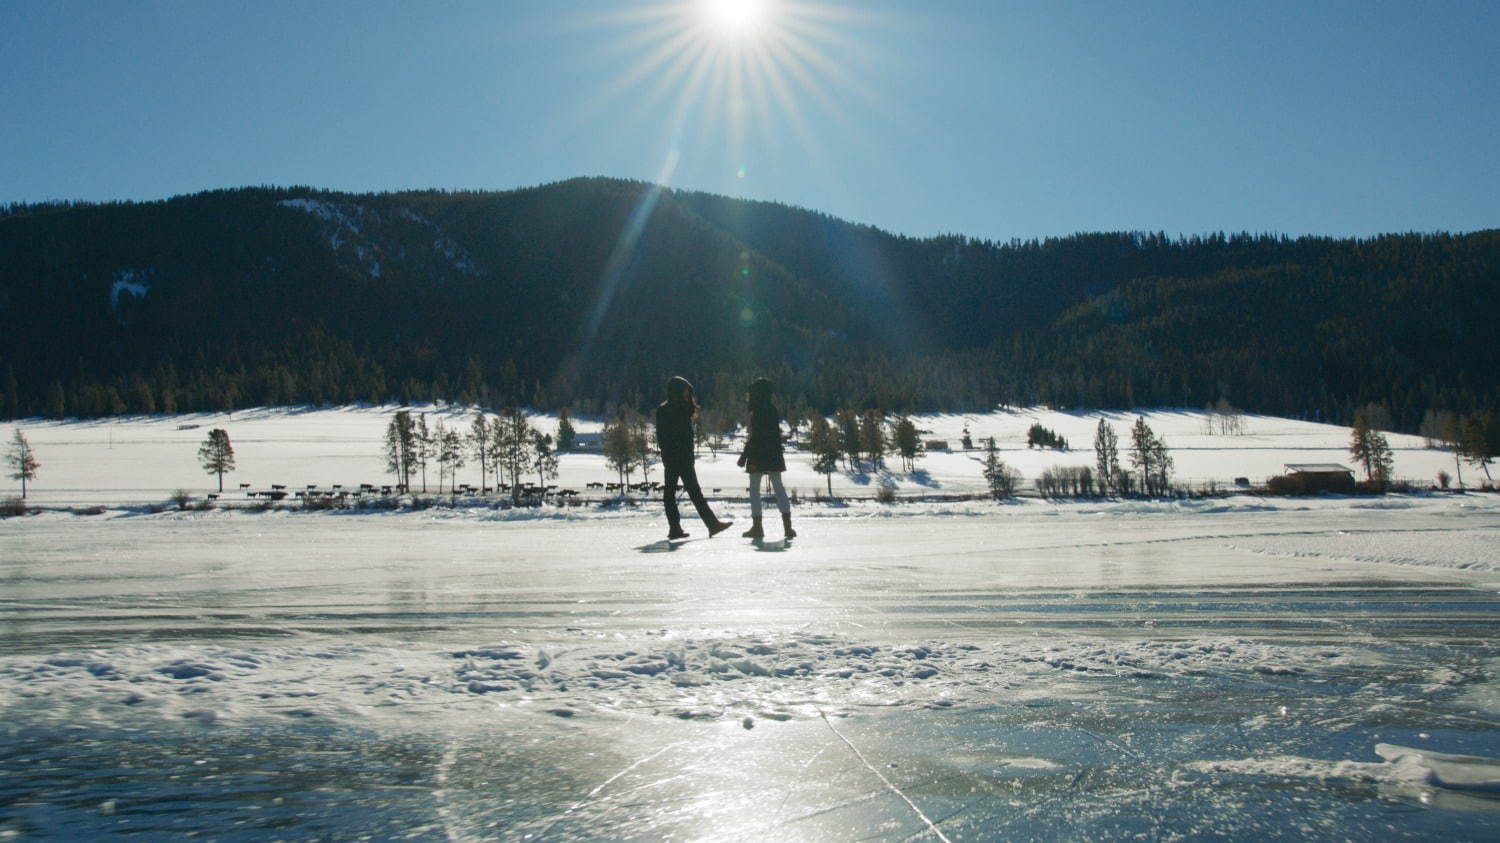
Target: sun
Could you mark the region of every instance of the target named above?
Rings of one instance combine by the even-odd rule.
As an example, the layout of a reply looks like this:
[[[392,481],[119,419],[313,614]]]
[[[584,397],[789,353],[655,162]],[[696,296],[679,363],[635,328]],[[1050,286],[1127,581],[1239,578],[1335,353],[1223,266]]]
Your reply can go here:
[[[768,14],[768,0],[699,0],[699,11],[705,24],[712,30],[723,36],[733,38],[745,38],[751,36],[764,24]]]

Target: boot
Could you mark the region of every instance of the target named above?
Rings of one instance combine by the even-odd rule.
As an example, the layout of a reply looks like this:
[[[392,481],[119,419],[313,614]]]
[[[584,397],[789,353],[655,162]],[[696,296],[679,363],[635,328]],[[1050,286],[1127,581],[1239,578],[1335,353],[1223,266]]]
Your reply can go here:
[[[741,537],[756,539],[764,538],[764,534],[761,516],[752,516],[752,527],[743,533]]]
[[[707,525],[710,538],[727,529],[732,525],[732,521],[717,520]]]
[[[680,525],[672,524],[669,532],[668,539],[671,540],[681,539],[689,537],[689,534],[680,527]]]
[[[791,522],[791,513],[783,513],[781,516],[784,528],[784,534],[785,538],[790,539],[796,537],[797,534],[793,528]]]

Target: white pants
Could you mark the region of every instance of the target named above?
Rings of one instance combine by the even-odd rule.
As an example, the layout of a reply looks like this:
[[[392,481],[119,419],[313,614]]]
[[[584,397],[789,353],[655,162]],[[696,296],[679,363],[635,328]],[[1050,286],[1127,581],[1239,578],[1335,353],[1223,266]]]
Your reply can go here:
[[[761,481],[762,477],[769,477],[771,487],[776,497],[778,507],[781,514],[790,515],[790,508],[788,498],[781,480],[781,473],[782,472],[750,472],[749,477],[749,488],[751,512],[752,518],[762,518]]]

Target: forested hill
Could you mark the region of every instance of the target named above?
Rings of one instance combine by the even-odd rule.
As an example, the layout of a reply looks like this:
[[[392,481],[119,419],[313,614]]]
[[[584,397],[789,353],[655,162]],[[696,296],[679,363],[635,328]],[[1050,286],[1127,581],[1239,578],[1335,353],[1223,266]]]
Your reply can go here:
[[[1224,399],[1246,410],[1343,420],[1365,403],[1385,403],[1402,426],[1414,426],[1428,408],[1461,412],[1500,406],[1496,305],[1500,300],[1500,232],[1388,236],[1365,240],[1109,233],[1000,244],[963,237],[907,238],[800,209],[606,179],[579,179],[531,189],[491,193],[340,194],[306,188],[245,188],[144,203],[17,205],[0,211],[0,410],[6,416],[182,411],[272,404],[445,399],[603,412],[617,404],[653,404],[666,374],[680,372],[699,384],[704,401],[735,397],[755,373],[780,380],[788,402],[828,410],[842,405],[931,410],[1041,402],[1063,407],[1198,406]]]

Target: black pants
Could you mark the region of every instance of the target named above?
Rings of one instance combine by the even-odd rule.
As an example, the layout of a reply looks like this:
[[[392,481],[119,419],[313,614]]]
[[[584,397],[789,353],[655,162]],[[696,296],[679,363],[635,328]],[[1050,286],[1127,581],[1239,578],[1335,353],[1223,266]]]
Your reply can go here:
[[[688,494],[705,525],[712,525],[718,522],[705,499],[696,476],[695,468],[692,462],[681,465],[672,465],[664,466],[665,481],[663,502],[669,527],[675,530],[680,526],[680,518],[676,498],[679,481]]]

